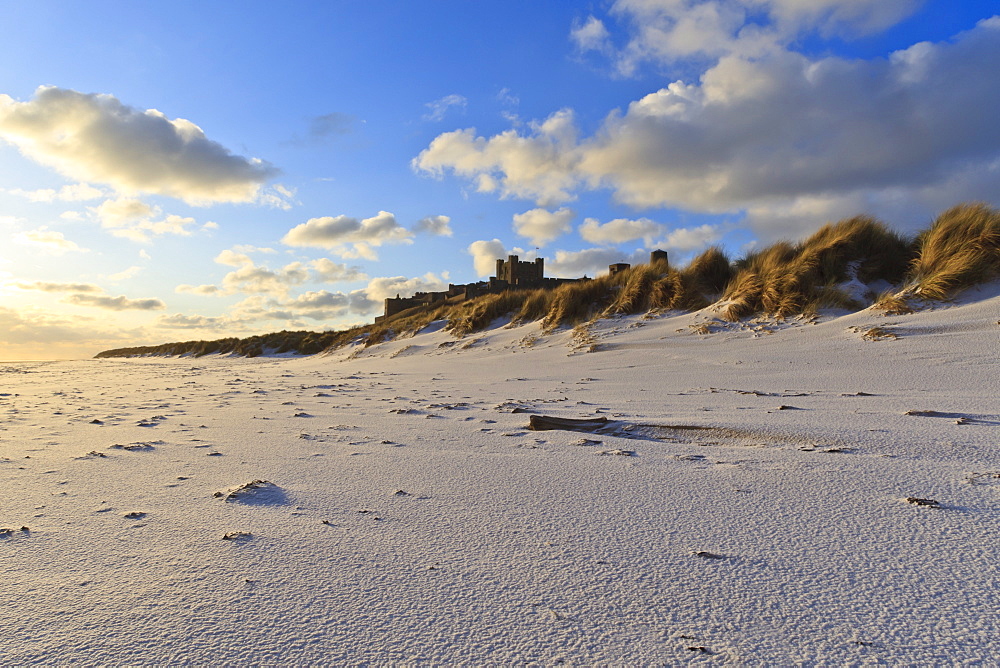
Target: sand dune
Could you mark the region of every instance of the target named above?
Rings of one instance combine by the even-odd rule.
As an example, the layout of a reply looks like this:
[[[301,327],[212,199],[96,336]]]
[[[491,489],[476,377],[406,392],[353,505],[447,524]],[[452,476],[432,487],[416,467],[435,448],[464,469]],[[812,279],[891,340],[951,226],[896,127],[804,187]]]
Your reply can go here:
[[[601,320],[585,331],[541,335],[536,324],[494,328],[459,342],[437,328],[411,338],[308,358],[113,359],[4,365],[0,370],[0,478],[4,489],[1,531],[3,664],[325,663],[824,664],[993,662],[1000,650],[1000,300],[995,283],[935,309],[892,318],[870,311],[806,321],[724,323],[708,313]],[[590,432],[528,429],[531,413],[564,418],[607,418],[607,427]],[[875,327],[893,336],[864,336]]]

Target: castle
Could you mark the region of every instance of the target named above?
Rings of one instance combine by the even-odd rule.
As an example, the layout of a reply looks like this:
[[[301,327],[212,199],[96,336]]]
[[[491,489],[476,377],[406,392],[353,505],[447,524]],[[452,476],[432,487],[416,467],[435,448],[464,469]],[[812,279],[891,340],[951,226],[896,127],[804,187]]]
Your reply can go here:
[[[375,318],[375,322],[379,323],[416,308],[438,304],[454,304],[486,294],[495,294],[509,290],[552,289],[567,283],[590,280],[587,276],[576,279],[553,278],[544,276],[544,258],[538,258],[533,261],[520,261],[518,255],[509,255],[507,259],[496,259],[496,274],[487,281],[458,285],[450,284],[447,291],[435,292],[418,292],[411,297],[385,298],[384,314]],[[667,252],[660,250],[656,250],[651,253],[650,262],[667,261]],[[617,263],[609,266],[609,271],[612,275],[628,269],[631,265],[624,263]]]

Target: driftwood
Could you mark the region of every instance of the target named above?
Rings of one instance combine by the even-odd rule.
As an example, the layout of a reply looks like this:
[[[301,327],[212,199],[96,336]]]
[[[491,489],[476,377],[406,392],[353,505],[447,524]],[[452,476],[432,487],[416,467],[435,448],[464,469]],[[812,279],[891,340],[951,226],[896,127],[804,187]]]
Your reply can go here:
[[[529,429],[534,431],[553,430],[562,430],[592,432],[598,431],[608,426],[608,421],[607,417],[577,419],[563,418],[532,414],[529,418]]]

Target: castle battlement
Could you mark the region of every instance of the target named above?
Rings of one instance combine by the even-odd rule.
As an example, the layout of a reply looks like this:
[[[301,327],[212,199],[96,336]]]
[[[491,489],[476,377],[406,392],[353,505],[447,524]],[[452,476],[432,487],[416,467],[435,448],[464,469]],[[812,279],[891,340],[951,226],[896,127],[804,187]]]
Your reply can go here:
[[[549,278],[544,276],[544,258],[537,258],[533,261],[520,261],[518,255],[509,255],[506,260],[501,258],[496,260],[496,274],[487,281],[460,285],[450,284],[448,291],[436,292],[418,292],[413,297],[385,298],[384,315],[377,317],[374,322],[378,323],[414,308],[440,303],[458,303],[485,294],[494,294],[509,290],[553,289],[566,283],[589,280],[586,276],[576,279]],[[651,254],[651,262],[668,259],[666,252],[657,250]],[[611,274],[628,269],[630,265],[623,263],[610,266]]]

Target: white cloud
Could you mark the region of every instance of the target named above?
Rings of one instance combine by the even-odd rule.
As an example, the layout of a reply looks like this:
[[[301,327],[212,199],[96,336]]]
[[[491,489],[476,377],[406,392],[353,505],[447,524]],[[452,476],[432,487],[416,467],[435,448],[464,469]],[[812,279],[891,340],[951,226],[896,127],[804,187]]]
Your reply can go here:
[[[110,340],[114,340],[120,333],[112,330],[98,331],[91,322],[85,327],[74,326],[74,323],[62,317],[44,313],[17,311],[0,305],[0,342],[12,346],[16,346],[17,350],[27,354],[26,359],[42,354],[52,357],[53,351],[50,344],[75,343],[90,341],[96,345],[105,344]],[[4,350],[9,354],[14,351]]]
[[[39,189],[27,191],[22,189],[9,189],[5,192],[36,202],[73,201],[83,201],[97,199],[105,196],[106,192],[83,183],[63,186],[59,190],[51,189]]]
[[[123,104],[111,95],[89,94],[53,87],[39,87],[32,101],[20,102],[6,95],[0,95],[0,136],[15,145],[27,156],[75,180],[107,184],[124,194],[147,193],[176,197],[192,204],[220,202],[249,202],[256,199],[262,184],[277,171],[259,160],[235,155],[220,144],[207,138],[202,129],[185,119],[170,119],[157,110],[140,110]]]
[[[326,257],[308,262],[292,262],[278,269],[256,264],[253,259],[244,253],[234,252],[238,250],[274,252],[270,249],[262,249],[249,246],[238,246],[233,249],[222,250],[215,258],[216,263],[237,268],[223,276],[220,285],[205,284],[199,285],[182,284],[175,287],[175,292],[207,296],[226,296],[240,293],[248,295],[269,295],[272,304],[286,304],[291,289],[308,281],[335,282],[350,282],[368,278],[359,268],[336,263]]]
[[[439,236],[452,236],[453,232],[450,226],[450,217],[443,215],[430,216],[420,219],[413,227],[413,232],[418,233],[425,232],[432,235]]]
[[[23,290],[36,290],[46,292],[64,292],[87,293],[99,293],[104,291],[100,287],[94,284],[86,283],[65,283],[36,281],[32,283],[25,283],[19,282],[12,284],[16,287]]]
[[[575,44],[577,48],[583,51],[606,51],[609,47],[610,34],[602,21],[593,16],[589,16],[587,20],[581,23],[575,24],[570,33],[570,38]]]
[[[647,218],[642,218],[634,220],[626,219],[615,219],[606,223],[602,224],[596,219],[587,217],[579,229],[581,237],[588,242],[598,244],[615,244],[644,239],[647,245],[651,243],[653,238],[662,234],[665,227]]]
[[[102,227],[108,230],[114,235],[142,243],[149,242],[151,236],[170,234],[187,236],[191,234],[190,227],[196,223],[195,218],[178,216],[173,214],[164,216],[158,220],[153,219],[162,216],[161,209],[134,198],[118,198],[106,200],[96,207],[88,207],[92,215],[100,222]]]
[[[564,207],[554,211],[550,211],[540,208],[533,209],[513,216],[513,223],[515,231],[518,235],[528,238],[534,246],[540,247],[555,239],[571,230],[570,222],[575,216],[575,212]]]
[[[647,248],[653,245],[681,251],[691,251],[707,247],[721,238],[722,231],[719,226],[708,224],[690,228],[680,228],[672,230],[661,240],[653,244],[647,244]]]
[[[314,273],[314,277],[318,280],[331,283],[336,282],[348,282],[361,280],[369,278],[359,268],[337,263],[327,258],[322,258],[308,262]]]
[[[253,264],[253,260],[243,252],[236,252],[235,250],[227,249],[220,252],[214,259],[215,263],[231,266],[238,266],[246,264]],[[237,248],[246,248],[237,246]]]
[[[602,273],[607,273],[609,264],[622,263],[636,264],[648,261],[648,254],[641,250],[629,254],[625,254],[613,248],[592,248],[574,252],[560,250],[555,253],[555,257],[551,259],[546,259],[545,267],[547,275],[565,278],[578,278],[584,275],[592,277]]]
[[[169,315],[160,315],[154,324],[158,327],[169,329],[221,329],[230,326],[233,322],[225,318],[217,317],[209,317],[198,315],[173,314]]]
[[[139,266],[131,266],[122,271],[109,275],[108,279],[115,282],[131,279],[143,270],[143,267]]]
[[[610,114],[595,135],[578,141],[571,114],[563,110],[522,134],[511,130],[492,137],[478,137],[470,130],[441,134],[413,161],[416,168],[438,175],[448,170],[504,197],[557,201],[570,201],[578,189],[610,189],[617,201],[639,208],[670,207],[710,213],[765,210],[783,201],[862,201],[877,205],[944,192],[945,183],[954,193],[975,193],[988,200],[1000,199],[1000,180],[981,176],[992,173],[1000,155],[1000,88],[982,73],[1000,69],[1000,19],[991,19],[947,43],[917,45],[884,60],[813,59],[783,50],[753,60],[729,54],[710,67],[696,84],[676,82],[629,105],[625,111]],[[552,126],[559,126],[559,141],[553,140]]]
[[[260,247],[249,244],[238,244],[232,247],[233,252],[242,254],[253,253],[277,254],[278,250],[268,247]]]
[[[362,257],[368,259],[377,259],[372,248],[387,244],[412,244],[412,232],[399,225],[393,213],[381,211],[375,216],[361,220],[343,215],[332,217],[313,218],[291,229],[282,239],[282,243],[290,246],[323,248],[346,258]]]
[[[613,56],[618,72],[631,76],[643,62],[672,64],[678,61],[714,59],[732,55],[755,58],[774,53],[809,35],[850,37],[878,32],[898,23],[923,4],[922,0],[747,0],[617,0],[611,8],[612,15],[631,26],[630,35],[627,45]],[[607,38],[600,40],[599,29],[588,21],[581,36],[603,46],[608,44]]]
[[[196,286],[188,284],[181,284],[175,287],[175,292],[181,294],[192,294],[205,296],[210,295],[222,295],[222,291],[217,285],[204,284]]]
[[[474,129],[457,130],[439,135],[411,162],[414,169],[439,177],[449,170],[474,182],[478,191],[486,193],[496,192],[503,198],[510,197],[533,200],[541,207],[573,199],[571,192],[578,184],[579,178],[574,172],[574,166],[579,160],[576,147],[577,133],[572,112],[564,110],[551,115],[545,122],[530,124],[531,135],[522,136],[512,129],[488,139],[476,136]]]
[[[447,279],[430,272],[419,277],[407,278],[403,276],[391,277],[382,277],[372,279],[364,290],[369,299],[376,301],[381,306],[385,298],[398,296],[409,297],[418,292],[430,292],[447,290],[448,286]]]
[[[300,262],[293,262],[277,270],[272,270],[267,267],[254,265],[252,261],[225,275],[222,280],[222,290],[227,294],[233,294],[239,292],[247,294],[267,294],[279,296],[286,295],[292,286],[303,284],[309,277],[306,267]]]
[[[12,238],[14,242],[36,248],[45,254],[54,255],[60,255],[70,252],[87,252],[88,249],[82,248],[72,241],[66,239],[61,232],[49,230],[44,226],[37,230],[27,231],[15,234]]]
[[[423,116],[423,120],[432,121],[437,122],[443,120],[448,111],[453,108],[464,110],[467,105],[467,99],[461,95],[455,94],[450,94],[432,102],[424,104],[430,111]]]
[[[478,277],[483,277],[490,276],[494,274],[496,267],[496,260],[507,257],[508,253],[503,243],[498,239],[495,238],[491,241],[483,240],[475,241],[467,248],[467,252],[473,256],[473,262],[475,271]]]
[[[93,307],[116,311],[131,310],[161,310],[167,307],[163,301],[155,298],[137,299],[129,299],[124,296],[113,297],[106,295],[80,294],[72,294],[61,300],[65,303],[81,306]]]

